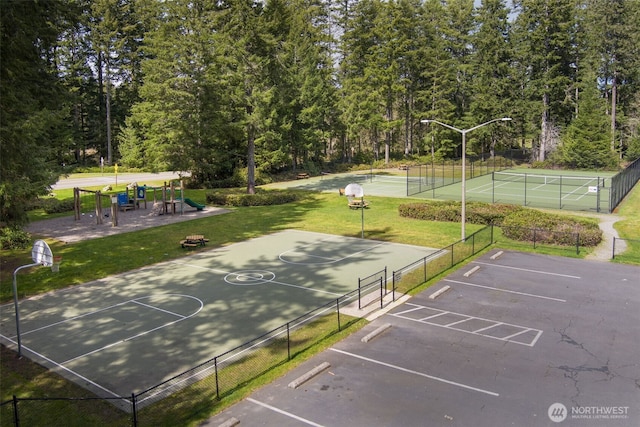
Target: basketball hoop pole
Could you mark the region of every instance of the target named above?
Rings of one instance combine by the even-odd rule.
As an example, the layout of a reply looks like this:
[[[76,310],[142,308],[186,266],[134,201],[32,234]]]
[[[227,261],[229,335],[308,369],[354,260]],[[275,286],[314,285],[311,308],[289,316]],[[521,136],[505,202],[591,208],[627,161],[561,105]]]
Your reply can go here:
[[[19,267],[14,271],[13,276],[13,289],[15,310],[16,324],[17,339],[18,349],[18,357],[21,357],[21,347],[20,328],[19,323],[20,325],[19,315],[17,287],[17,273],[22,269],[28,268],[41,265],[43,263],[32,263],[34,264],[24,265]]]
[[[364,238],[364,197],[361,197],[361,238]]]
[[[20,270],[41,265],[44,266],[53,266],[53,255],[50,248],[46,242],[42,240],[38,240],[34,242],[32,250],[32,264],[24,265],[16,268],[13,274],[13,291],[15,310],[16,324],[18,351],[18,357],[22,357],[21,350],[20,324],[17,285],[17,274]]]

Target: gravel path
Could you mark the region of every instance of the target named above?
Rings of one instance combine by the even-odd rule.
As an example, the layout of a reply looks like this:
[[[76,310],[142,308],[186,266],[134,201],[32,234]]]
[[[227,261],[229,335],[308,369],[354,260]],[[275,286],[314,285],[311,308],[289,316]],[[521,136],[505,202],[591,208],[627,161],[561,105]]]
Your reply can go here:
[[[586,259],[609,261],[612,257],[613,249],[613,241],[614,237],[618,238],[619,236],[614,227],[615,222],[621,220],[620,216],[613,214],[600,216],[599,221],[599,226],[603,233],[603,241],[595,249],[592,253],[587,256]],[[623,252],[626,248],[626,244],[624,240],[620,240],[619,242],[616,242],[616,252],[618,253]]]

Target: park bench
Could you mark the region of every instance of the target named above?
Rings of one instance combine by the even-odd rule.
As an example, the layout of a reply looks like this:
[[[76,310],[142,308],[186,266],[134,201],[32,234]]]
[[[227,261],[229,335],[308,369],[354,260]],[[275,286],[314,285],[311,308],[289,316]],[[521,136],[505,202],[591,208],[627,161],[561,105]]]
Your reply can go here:
[[[304,172],[302,172],[297,174],[297,179],[306,179],[310,177],[308,173]]]

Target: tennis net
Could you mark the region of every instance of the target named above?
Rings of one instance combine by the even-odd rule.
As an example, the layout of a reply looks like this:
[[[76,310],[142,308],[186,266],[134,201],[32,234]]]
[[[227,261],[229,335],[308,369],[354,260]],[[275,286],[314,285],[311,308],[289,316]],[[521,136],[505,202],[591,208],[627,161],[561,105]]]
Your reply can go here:
[[[517,182],[526,184],[551,185],[556,185],[578,187],[592,187],[605,188],[605,178],[599,177],[580,177],[557,175],[543,175],[522,173],[506,172],[492,172],[492,178],[494,181]]]

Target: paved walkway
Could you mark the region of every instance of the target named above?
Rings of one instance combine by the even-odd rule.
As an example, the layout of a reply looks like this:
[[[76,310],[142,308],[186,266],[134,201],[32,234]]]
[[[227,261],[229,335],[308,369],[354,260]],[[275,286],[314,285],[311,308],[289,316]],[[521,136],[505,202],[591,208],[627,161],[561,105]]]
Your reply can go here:
[[[26,230],[33,234],[51,238],[68,243],[97,238],[171,224],[229,212],[227,209],[215,207],[206,207],[203,211],[198,211],[190,207],[185,207],[184,213],[157,215],[152,208],[152,201],[148,209],[140,209],[118,212],[118,226],[113,227],[111,217],[103,217],[103,224],[98,224],[94,213],[84,213],[78,221],[74,220],[74,215],[53,219],[34,222],[28,225]],[[104,212],[110,212],[109,208]]]

